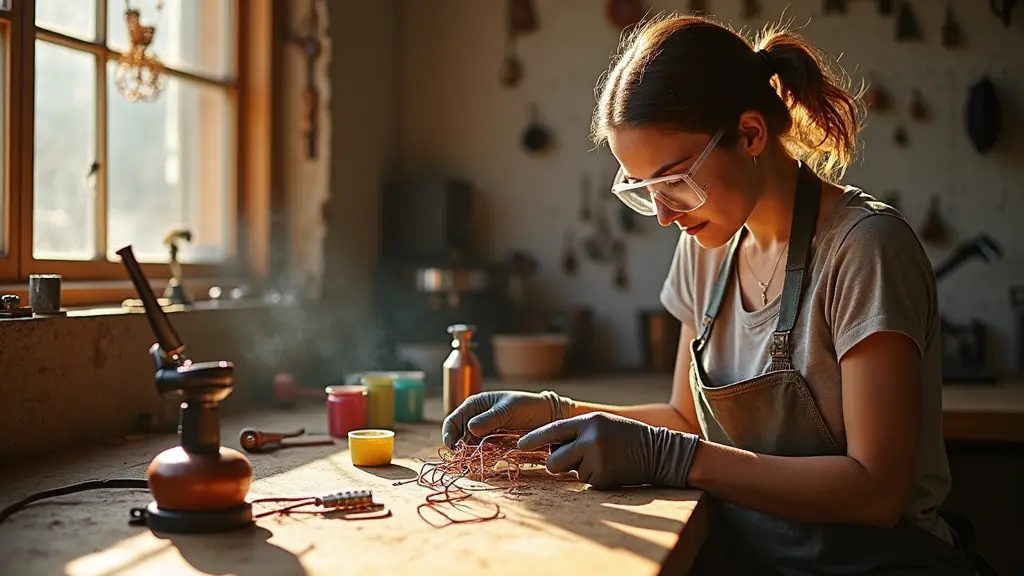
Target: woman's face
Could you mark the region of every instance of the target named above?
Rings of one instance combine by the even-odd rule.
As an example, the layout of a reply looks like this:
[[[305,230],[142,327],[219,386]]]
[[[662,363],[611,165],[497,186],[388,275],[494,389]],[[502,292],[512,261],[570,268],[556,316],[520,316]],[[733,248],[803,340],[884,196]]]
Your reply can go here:
[[[745,222],[755,206],[760,188],[758,175],[752,157],[752,145],[757,145],[749,138],[741,136],[735,145],[726,146],[719,142],[696,172],[689,174],[703,189],[707,201],[691,212],[679,212],[655,198],[658,222],[664,227],[675,223],[687,233],[692,234],[700,245],[706,248],[715,248],[726,244]],[[609,134],[608,145],[630,180],[641,180],[686,173],[712,140],[712,135],[668,131],[654,127],[617,128]]]

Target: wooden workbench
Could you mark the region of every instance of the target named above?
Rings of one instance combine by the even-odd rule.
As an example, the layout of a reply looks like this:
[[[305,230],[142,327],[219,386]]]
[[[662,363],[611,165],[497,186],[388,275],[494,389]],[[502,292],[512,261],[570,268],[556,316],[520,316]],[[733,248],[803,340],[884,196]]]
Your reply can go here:
[[[127,523],[130,508],[146,505],[151,498],[143,490],[105,490],[81,493],[35,504],[0,523],[0,574],[89,576],[171,574],[232,574],[280,576],[302,575],[399,574],[631,574],[685,573],[706,535],[708,506],[700,492],[652,489],[598,492],[576,482],[539,477],[527,494],[514,499],[499,492],[476,493],[472,499],[482,514],[496,501],[507,517],[483,523],[433,527],[416,513],[429,490],[412,484],[393,486],[396,481],[415,477],[423,459],[435,456],[440,440],[439,401],[427,399],[428,424],[397,426],[396,458],[388,468],[358,469],[352,466],[343,440],[335,446],[294,448],[271,454],[250,455],[255,478],[250,497],[319,494],[354,488],[368,488],[393,512],[390,518],[354,521],[308,515],[261,518],[252,530],[204,536],[159,535]],[[80,451],[45,464],[30,464],[0,473],[0,507],[37,490],[88,480],[119,477],[142,478],[153,455],[176,442],[173,436],[131,440],[122,445]],[[291,411],[263,411],[224,419],[222,443],[238,448],[237,432],[246,425],[277,432],[304,427],[311,432],[327,428],[322,403]]]
[[[427,399],[428,424],[399,426],[394,466],[382,469],[357,469],[351,466],[344,441],[333,447],[312,447],[251,456],[255,477],[251,497],[322,493],[361,487],[374,489],[376,499],[390,506],[392,517],[380,520],[348,521],[307,516],[261,519],[252,531],[206,536],[160,536],[127,524],[129,508],[148,504],[147,492],[130,490],[87,492],[33,505],[0,525],[0,574],[33,575],[229,574],[270,575],[463,573],[477,570],[489,574],[656,574],[660,571],[683,573],[701,546],[709,520],[709,506],[701,492],[644,489],[608,492],[593,491],[575,482],[545,480],[516,501],[495,493],[477,493],[477,503],[498,502],[507,517],[486,523],[433,528],[415,513],[429,490],[413,485],[393,486],[394,481],[413,477],[423,459],[434,455],[440,439],[439,402]],[[30,463],[0,471],[0,506],[39,490],[95,478],[142,477],[152,456],[175,442],[174,436],[128,440],[118,446],[81,450],[46,463]],[[1024,441],[1024,384],[1006,383],[993,386],[967,385],[944,387],[945,432],[949,439]],[[581,400],[619,404],[665,401],[671,388],[670,376],[616,376],[545,381],[485,381],[485,389],[552,389]],[[312,432],[326,429],[323,407],[317,404],[292,412],[262,411],[225,419],[224,443],[237,447],[237,432],[247,425],[277,431],[303,427]]]

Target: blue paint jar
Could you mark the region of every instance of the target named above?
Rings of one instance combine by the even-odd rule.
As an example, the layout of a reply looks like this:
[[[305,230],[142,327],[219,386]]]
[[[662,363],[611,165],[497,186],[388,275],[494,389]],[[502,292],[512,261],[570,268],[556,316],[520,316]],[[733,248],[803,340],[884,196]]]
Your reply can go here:
[[[393,378],[395,397],[395,421],[403,423],[413,423],[422,421],[425,390],[422,374],[394,373]]]

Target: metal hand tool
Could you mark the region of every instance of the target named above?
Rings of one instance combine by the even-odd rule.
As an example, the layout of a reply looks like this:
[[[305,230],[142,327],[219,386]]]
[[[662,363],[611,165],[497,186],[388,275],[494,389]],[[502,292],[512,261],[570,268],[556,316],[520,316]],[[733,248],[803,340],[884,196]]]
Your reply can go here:
[[[304,427],[294,432],[282,433],[265,432],[250,428],[245,428],[240,432],[239,442],[244,451],[251,453],[263,453],[275,451],[279,449],[291,447],[312,446],[333,445],[334,441],[330,439],[288,442],[284,442],[284,439],[297,437],[306,433]]]

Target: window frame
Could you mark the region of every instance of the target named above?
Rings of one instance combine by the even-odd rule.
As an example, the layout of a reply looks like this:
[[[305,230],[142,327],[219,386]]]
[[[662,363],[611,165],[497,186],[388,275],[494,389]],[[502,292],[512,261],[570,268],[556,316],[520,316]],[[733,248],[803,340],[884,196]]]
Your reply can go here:
[[[22,70],[24,59],[21,52],[23,27],[21,23],[23,19],[24,3],[15,0],[7,11],[0,11],[0,24],[3,28],[3,40],[1,48],[4,52],[3,83],[3,128],[0,132],[3,142],[3,153],[0,157],[3,167],[3,188],[0,192],[3,200],[0,210],[0,221],[4,224],[0,236],[0,280],[19,279],[20,194],[15,193],[21,180],[19,137],[21,130],[20,105],[24,90],[11,89],[23,76]]]
[[[114,296],[109,284],[115,281],[130,289],[122,263],[106,259],[107,122],[107,98],[118,96],[107,92],[107,63],[121,54],[107,46],[107,0],[97,0],[97,37],[90,41],[35,26],[35,0],[13,0],[10,12],[0,12],[0,26],[6,25],[7,78],[4,85],[7,120],[4,124],[6,197],[2,211],[9,216],[5,228],[7,240],[0,254],[0,284],[23,287],[31,273],[61,273],[66,284],[106,282],[105,297],[79,300],[110,302]],[[33,246],[35,44],[37,39],[92,54],[97,64],[96,79],[97,159],[100,164],[96,182],[99,245],[97,259],[86,261],[34,259]],[[167,75],[226,90],[233,107],[232,127],[234,169],[230,180],[235,189],[235,234],[233,256],[221,264],[183,264],[184,276],[195,279],[231,279],[239,283],[265,279],[269,273],[270,233],[269,222],[273,175],[277,140],[274,136],[275,98],[272,90],[276,73],[274,53],[280,49],[274,23],[281,15],[281,1],[260,2],[231,0],[232,33],[230,58],[234,75],[228,79],[168,67]],[[151,280],[166,281],[171,275],[167,263],[142,263],[143,270]],[[264,142],[252,142],[253,137],[266,138]]]

